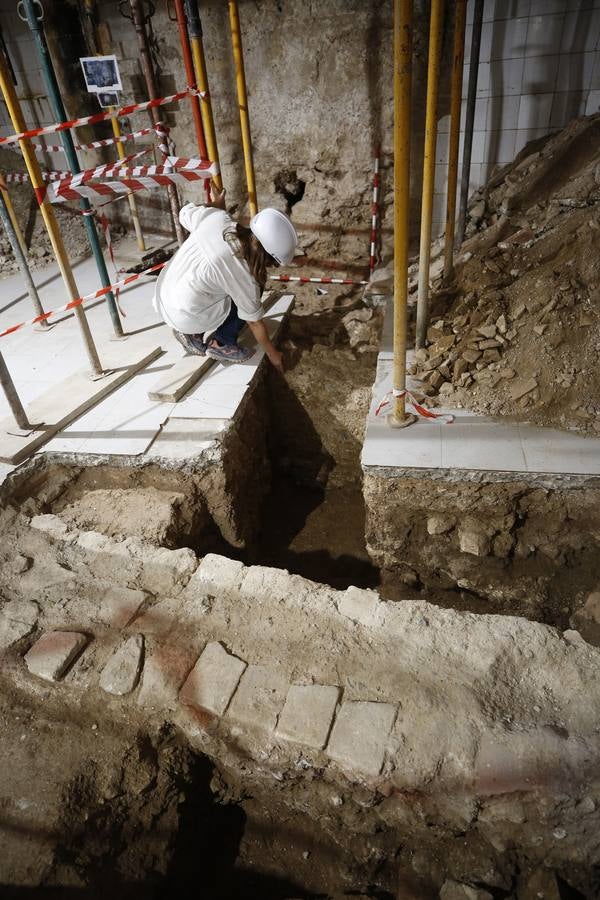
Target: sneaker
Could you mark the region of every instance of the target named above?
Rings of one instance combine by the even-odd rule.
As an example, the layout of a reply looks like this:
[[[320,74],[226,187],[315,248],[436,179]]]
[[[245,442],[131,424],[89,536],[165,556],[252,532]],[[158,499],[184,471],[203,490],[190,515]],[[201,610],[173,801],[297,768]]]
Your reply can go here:
[[[206,349],[206,356],[222,362],[238,363],[242,363],[248,360],[253,356],[255,351],[250,349],[244,348],[237,345],[220,345],[213,341]]]
[[[187,335],[174,330],[173,329],[173,334],[176,340],[180,343],[187,353],[194,355],[202,356],[206,356],[206,346],[202,341],[200,335]]]

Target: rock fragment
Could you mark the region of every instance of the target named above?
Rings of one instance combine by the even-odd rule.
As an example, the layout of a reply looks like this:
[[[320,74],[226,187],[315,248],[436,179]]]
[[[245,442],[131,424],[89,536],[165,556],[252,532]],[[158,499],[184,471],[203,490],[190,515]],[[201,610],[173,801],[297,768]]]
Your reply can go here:
[[[104,667],[100,676],[100,686],[105,692],[117,696],[121,696],[131,693],[137,685],[142,665],[144,641],[143,635],[135,634],[126,639],[116,651]]]

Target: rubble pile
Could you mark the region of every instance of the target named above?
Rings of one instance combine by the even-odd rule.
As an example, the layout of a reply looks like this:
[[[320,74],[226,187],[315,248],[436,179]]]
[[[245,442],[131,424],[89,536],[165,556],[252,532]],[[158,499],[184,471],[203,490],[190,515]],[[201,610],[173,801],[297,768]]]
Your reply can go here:
[[[472,199],[467,237],[457,261],[454,283],[444,284],[440,274],[434,281],[431,306],[433,313],[425,347],[417,351],[412,372],[433,404],[473,409],[479,412],[592,433],[600,432],[600,377],[597,363],[600,346],[600,274],[597,248],[600,232],[600,115],[576,119],[561,132],[530,143]],[[432,275],[441,270],[441,258],[433,261]]]

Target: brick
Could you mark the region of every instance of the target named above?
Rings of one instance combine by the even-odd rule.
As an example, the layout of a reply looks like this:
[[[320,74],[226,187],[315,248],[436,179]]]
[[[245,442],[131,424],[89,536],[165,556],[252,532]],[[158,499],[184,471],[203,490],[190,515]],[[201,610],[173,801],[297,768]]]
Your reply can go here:
[[[212,642],[207,645],[191,671],[180,692],[179,699],[183,703],[218,716],[223,715],[234,693],[247,664],[234,655],[228,653],[219,642]]]
[[[195,653],[186,647],[179,644],[171,644],[163,642],[154,644],[150,651],[146,650],[142,677],[138,700],[138,705],[151,709],[175,708],[178,693],[195,660]]]
[[[105,692],[118,696],[122,696],[132,692],[137,685],[142,664],[144,641],[142,634],[137,634],[129,637],[119,646],[102,671],[99,682],[101,687]]]
[[[344,768],[370,776],[379,776],[383,766],[387,740],[396,716],[396,706],[392,704],[367,701],[346,701],[342,705],[334,724],[326,751],[329,757]]]
[[[148,597],[146,592],[125,587],[117,586],[111,588],[102,596],[98,613],[98,617],[102,622],[115,628],[123,628],[129,624],[135,616]]]
[[[323,749],[327,741],[341,690],[336,686],[312,684],[310,685],[292,685],[289,689],[283,710],[277,726],[277,735],[286,740],[303,744],[314,749]]]
[[[239,685],[227,712],[227,716],[247,729],[257,729],[270,733],[274,730],[279,715],[283,707],[288,686],[288,681],[280,674],[266,667],[254,665],[249,665],[241,677]]]
[[[57,681],[63,676],[88,641],[87,637],[81,633],[62,631],[53,631],[44,633],[30,649],[24,658],[28,669],[31,673],[49,681]]]
[[[377,592],[365,589],[360,589],[351,585],[344,593],[338,604],[339,612],[359,624],[366,625],[373,625],[375,621],[375,614],[380,603],[380,599]]]

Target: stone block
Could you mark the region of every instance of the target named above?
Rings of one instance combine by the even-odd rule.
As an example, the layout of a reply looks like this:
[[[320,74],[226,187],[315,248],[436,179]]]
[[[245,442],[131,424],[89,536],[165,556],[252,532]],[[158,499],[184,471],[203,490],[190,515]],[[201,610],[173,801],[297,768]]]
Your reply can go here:
[[[98,611],[98,619],[105,624],[115,628],[124,628],[130,623],[146,600],[148,596],[146,592],[121,586],[115,586],[107,590],[102,597]]]
[[[87,637],[81,633],[62,631],[54,631],[43,634],[27,653],[24,658],[28,669],[31,673],[49,681],[57,681],[63,676],[88,641]]]
[[[440,891],[440,900],[493,900],[493,895],[484,889],[473,887],[470,885],[446,879]]]
[[[196,655],[187,646],[162,642],[153,644],[149,650],[147,642],[144,664],[140,688],[138,696],[138,704],[149,709],[170,709],[176,707],[177,695],[193,664]]]
[[[238,590],[245,570],[243,563],[215,554],[208,553],[204,556],[189,583],[187,590],[211,594]]]
[[[491,549],[490,538],[485,530],[476,526],[472,525],[460,525],[458,531],[460,551],[481,557],[488,555]]]
[[[344,593],[339,601],[338,606],[339,612],[343,615],[357,623],[362,625],[369,626],[375,624],[376,618],[376,614],[380,601],[378,593],[374,591],[366,589],[360,589],[351,585]]]
[[[16,642],[32,632],[37,621],[39,610],[37,604],[32,601],[15,599],[6,603],[0,613],[0,649],[6,649]]]
[[[180,701],[185,704],[218,716],[223,715],[234,693],[247,664],[235,656],[227,652],[219,642],[212,642],[207,644],[187,678],[179,694]]]
[[[32,528],[45,533],[55,540],[60,541],[71,541],[76,538],[76,534],[70,532],[68,527],[64,521],[58,516],[51,514],[42,514],[33,517],[30,524]]]
[[[140,554],[134,554],[142,563],[141,583],[143,587],[157,594],[166,594],[175,593],[188,583],[198,565],[198,559],[190,548],[183,548],[172,550],[165,548],[154,548],[150,549],[145,546]]]
[[[454,521],[451,516],[437,515],[428,516],[427,523],[427,530],[428,534],[433,536],[448,533],[454,526]]]
[[[242,675],[237,689],[228,709],[227,717],[239,724],[245,729],[258,730],[269,733],[273,732],[284,703],[288,686],[288,680],[279,673],[263,666],[249,665]]]
[[[383,766],[387,741],[396,716],[397,708],[394,704],[365,701],[346,701],[342,705],[334,724],[326,751],[330,758],[344,768],[364,775],[375,776],[379,775]]]
[[[291,685],[277,727],[277,736],[286,740],[303,744],[314,749],[323,749],[327,741],[340,695],[340,688],[336,686],[313,684],[309,685]]]
[[[140,633],[129,637],[120,645],[103,669],[99,679],[100,686],[105,692],[118,696],[122,696],[132,692],[138,683],[143,657],[144,638]]]

